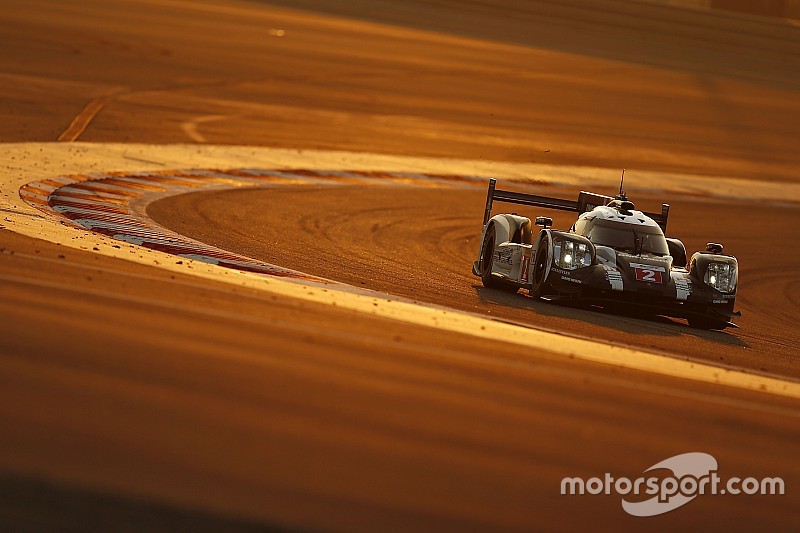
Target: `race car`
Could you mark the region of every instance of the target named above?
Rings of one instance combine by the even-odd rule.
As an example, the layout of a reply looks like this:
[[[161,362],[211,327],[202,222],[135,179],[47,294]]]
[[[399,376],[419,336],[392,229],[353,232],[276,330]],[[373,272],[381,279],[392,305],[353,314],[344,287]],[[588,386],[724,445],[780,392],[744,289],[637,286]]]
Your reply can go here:
[[[742,314],[734,308],[738,281],[738,263],[735,257],[724,254],[722,244],[709,242],[705,251],[696,252],[687,263],[686,248],[680,240],[665,237],[669,210],[669,204],[662,204],[661,213],[640,212],[624,193],[622,184],[616,197],[580,191],[577,201],[559,199],[496,189],[496,180],[491,178],[488,189],[479,257],[473,264],[473,274],[480,277],[484,286],[514,292],[525,289],[533,296],[552,302],[574,302],[603,307],[630,308],[648,311],[653,314],[687,319],[690,325],[698,328],[717,330],[737,326],[731,321]],[[513,214],[490,215],[495,201],[551,209],[577,212],[578,218],[569,230],[554,230],[551,217],[538,216],[533,223],[542,228],[535,235],[530,218]]]

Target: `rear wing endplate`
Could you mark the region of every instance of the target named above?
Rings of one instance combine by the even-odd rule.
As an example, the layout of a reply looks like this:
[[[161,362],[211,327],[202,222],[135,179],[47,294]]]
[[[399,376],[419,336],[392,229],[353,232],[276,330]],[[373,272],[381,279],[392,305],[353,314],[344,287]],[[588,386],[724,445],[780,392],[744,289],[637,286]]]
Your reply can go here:
[[[596,207],[607,204],[615,198],[581,190],[577,201],[568,200],[502,190],[496,188],[496,179],[492,178],[489,181],[483,224],[484,228],[491,217],[492,206],[494,201],[539,207],[557,210],[571,211],[579,214],[590,211]],[[647,216],[653,219],[665,233],[669,211],[669,204],[663,204],[661,213],[642,212]]]

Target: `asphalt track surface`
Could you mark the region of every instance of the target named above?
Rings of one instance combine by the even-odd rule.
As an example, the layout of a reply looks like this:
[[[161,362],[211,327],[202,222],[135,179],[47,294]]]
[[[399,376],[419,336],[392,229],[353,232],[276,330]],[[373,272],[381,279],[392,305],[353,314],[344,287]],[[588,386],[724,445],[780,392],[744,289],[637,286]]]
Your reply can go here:
[[[0,522],[12,528],[254,530],[269,527],[323,530],[674,529],[679,528],[790,529],[796,524],[799,426],[797,403],[789,399],[565,359],[550,353],[409,325],[205,280],[52,244],[0,229],[0,361],[2,438],[0,442]],[[666,170],[796,182],[798,163],[798,39],[792,23],[629,3],[522,4],[378,3],[356,21],[327,14],[330,4],[305,2],[306,13],[261,3],[87,2],[79,4],[10,1],[2,14],[2,138],[7,141],[65,140],[227,143],[572,164]],[[362,286],[527,323],[791,378],[797,378],[798,254],[785,240],[798,222],[797,206],[674,197],[671,227],[692,249],[719,239],[742,261],[741,331],[701,333],[680,324],[567,309],[481,289],[469,275],[482,204],[481,193],[334,188],[314,190],[245,190],[172,197],[149,207],[152,217],[190,236],[239,253]],[[722,476],[783,476],[786,496],[703,496],[681,509],[654,519],[633,518],[620,509],[620,496],[563,497],[557,492],[563,476],[635,476],[662,459],[693,450],[715,455]]]

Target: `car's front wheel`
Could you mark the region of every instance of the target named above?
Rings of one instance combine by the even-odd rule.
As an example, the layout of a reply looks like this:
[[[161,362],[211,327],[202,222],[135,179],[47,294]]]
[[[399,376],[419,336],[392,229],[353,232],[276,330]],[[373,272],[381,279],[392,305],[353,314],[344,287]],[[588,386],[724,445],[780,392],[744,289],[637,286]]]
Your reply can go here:
[[[531,294],[533,297],[541,297],[552,292],[549,281],[549,266],[552,260],[551,257],[550,237],[544,232],[539,240],[534,259]]]

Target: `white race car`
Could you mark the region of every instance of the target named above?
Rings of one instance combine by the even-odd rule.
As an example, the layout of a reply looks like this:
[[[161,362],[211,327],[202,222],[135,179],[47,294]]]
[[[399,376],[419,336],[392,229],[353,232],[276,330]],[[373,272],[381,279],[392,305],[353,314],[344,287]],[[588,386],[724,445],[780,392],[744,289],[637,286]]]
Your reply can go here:
[[[709,242],[705,251],[695,253],[688,262],[685,248],[680,240],[664,238],[670,206],[663,203],[661,213],[639,212],[623,192],[622,185],[617,198],[581,191],[577,201],[566,200],[500,190],[496,189],[496,180],[490,179],[479,258],[473,265],[473,274],[481,278],[484,286],[516,292],[526,288],[531,295],[550,301],[571,301],[603,306],[623,304],[647,309],[656,314],[686,318],[692,326],[707,329],[720,329],[737,326],[730,319],[741,315],[734,310],[738,279],[738,263],[735,257],[723,253],[723,245]],[[543,229],[535,233],[530,219],[516,214],[490,215],[495,201],[577,212],[578,218],[569,230],[555,230],[549,217],[536,217],[535,224]]]

